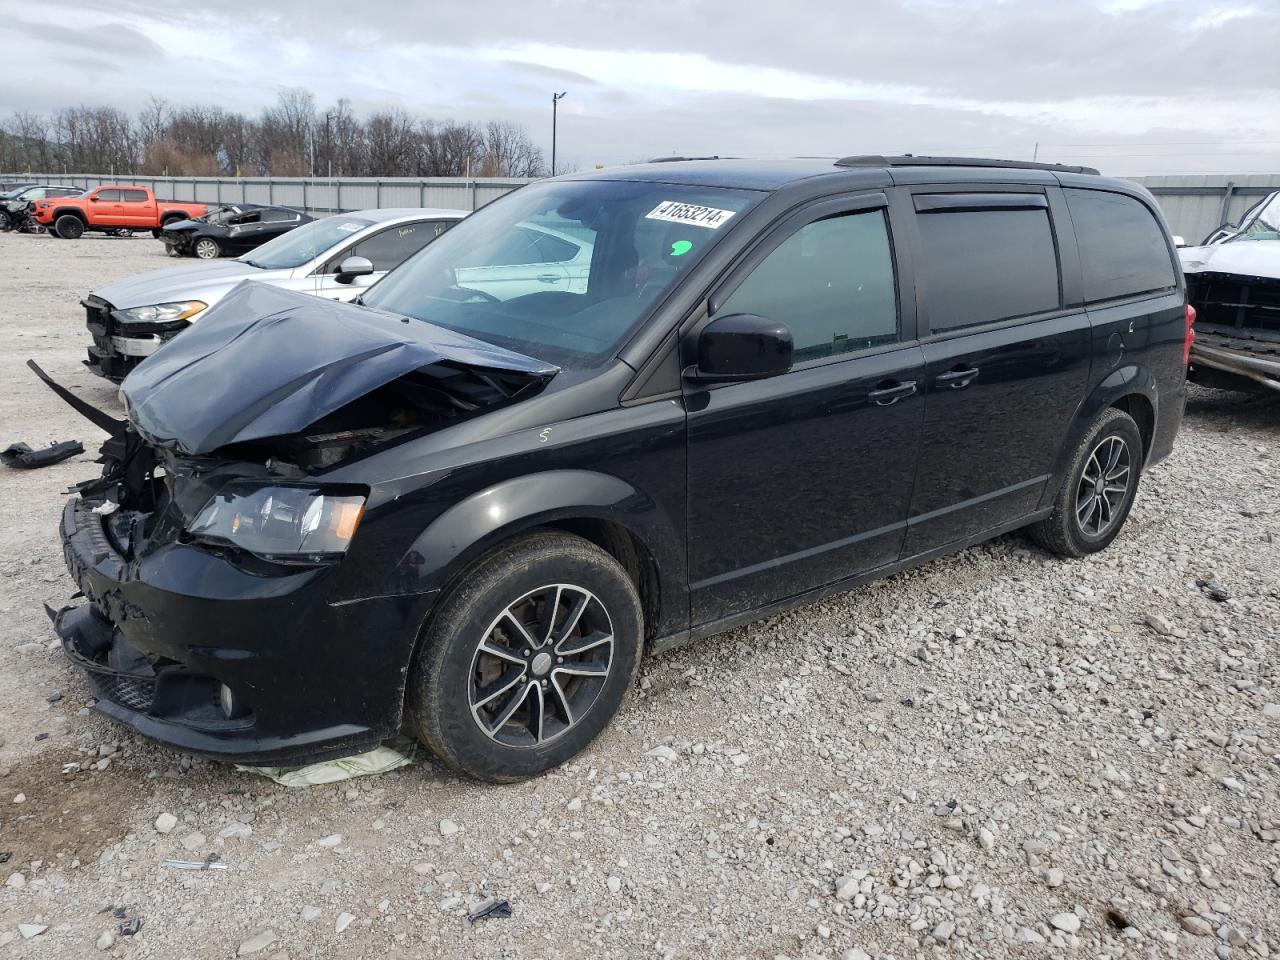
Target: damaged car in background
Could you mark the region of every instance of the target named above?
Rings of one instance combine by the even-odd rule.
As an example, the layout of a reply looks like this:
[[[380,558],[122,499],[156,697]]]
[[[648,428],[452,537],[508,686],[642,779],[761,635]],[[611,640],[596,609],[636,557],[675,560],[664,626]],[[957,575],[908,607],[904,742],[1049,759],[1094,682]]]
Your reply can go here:
[[[1245,391],[1280,390],[1280,192],[1273,192],[1248,210],[1238,225],[1225,225],[1212,233],[1201,246],[1180,248],[1180,258],[1187,281],[1188,300],[1197,311],[1196,338],[1190,354],[1189,380],[1206,386]]]
[[[350,301],[468,214],[460,209],[369,209],[313,220],[267,242],[239,258],[156,270],[96,288],[82,301],[91,342],[85,363],[91,371],[117,383],[142,361],[195,322],[242,281],[250,280],[333,300]]]
[[[160,237],[170,256],[192,256],[205,260],[244,254],[287,232],[313,220],[311,216],[289,208],[245,203],[221,206],[196,219],[171,222],[162,229]]]

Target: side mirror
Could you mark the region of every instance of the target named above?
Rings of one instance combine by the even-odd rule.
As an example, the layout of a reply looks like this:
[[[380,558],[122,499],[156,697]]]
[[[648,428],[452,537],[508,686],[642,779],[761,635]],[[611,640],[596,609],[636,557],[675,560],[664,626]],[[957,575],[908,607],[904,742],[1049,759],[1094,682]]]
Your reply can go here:
[[[94,203],[99,202],[99,197],[95,195],[95,196],[90,197],[88,198],[89,202],[93,202]]]
[[[372,275],[375,267],[369,259],[358,256],[351,256],[342,261],[334,280],[339,283],[348,284],[358,277]]]
[[[742,313],[726,315],[712,319],[699,334],[697,349],[697,365],[684,373],[687,378],[696,381],[727,381],[760,379],[788,372],[792,367],[793,343],[791,332],[785,324],[758,315]]]
[[[1173,240],[1176,248],[1183,248],[1187,246],[1187,244],[1183,236],[1179,235],[1173,235]]]

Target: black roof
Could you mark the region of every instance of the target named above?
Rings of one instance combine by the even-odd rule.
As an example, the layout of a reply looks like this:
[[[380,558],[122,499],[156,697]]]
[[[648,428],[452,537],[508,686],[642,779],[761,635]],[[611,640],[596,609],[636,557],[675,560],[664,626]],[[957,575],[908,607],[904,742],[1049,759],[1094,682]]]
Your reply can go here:
[[[1098,171],[1092,168],[1021,161],[955,157],[930,157],[866,155],[841,158],[816,158],[810,157],[772,160],[707,158],[703,159],[664,158],[657,161],[585,173],[567,175],[562,179],[595,179],[662,182],[701,186],[773,191],[803,179],[879,169],[890,171],[909,168],[938,169],[940,174],[946,170],[945,180],[953,178],[956,171],[967,168],[1009,171],[1012,177],[1023,179],[1046,173],[1097,175]],[[1026,171],[1020,177],[1016,171]]]

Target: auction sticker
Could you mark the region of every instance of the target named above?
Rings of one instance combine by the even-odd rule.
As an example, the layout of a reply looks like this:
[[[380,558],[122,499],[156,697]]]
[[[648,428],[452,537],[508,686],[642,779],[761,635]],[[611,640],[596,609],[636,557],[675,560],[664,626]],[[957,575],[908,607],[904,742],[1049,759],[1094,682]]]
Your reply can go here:
[[[686,225],[717,229],[734,216],[735,211],[721,209],[675,201],[663,201],[652,211],[646,215],[646,219],[653,219]]]
[[[336,229],[349,233],[358,231],[367,225],[359,222],[346,222],[339,225]]]

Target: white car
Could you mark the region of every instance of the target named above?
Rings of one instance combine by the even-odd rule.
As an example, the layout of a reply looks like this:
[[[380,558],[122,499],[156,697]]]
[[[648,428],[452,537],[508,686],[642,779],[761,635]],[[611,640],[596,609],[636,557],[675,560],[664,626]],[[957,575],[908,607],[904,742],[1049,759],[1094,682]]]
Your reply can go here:
[[[83,302],[93,341],[86,364],[95,372],[117,382],[164,343],[173,338],[242,281],[250,280],[335,300],[349,301],[467,215],[467,211],[446,209],[375,209],[321,218],[271,240],[238,259],[200,262],[146,273],[94,289]]]
[[[496,238],[473,258],[484,261],[486,266],[459,266],[454,269],[457,287],[475,291],[487,299],[504,301],[537,292],[552,291],[586,294],[593,251],[592,243],[562,230],[526,221]]]

